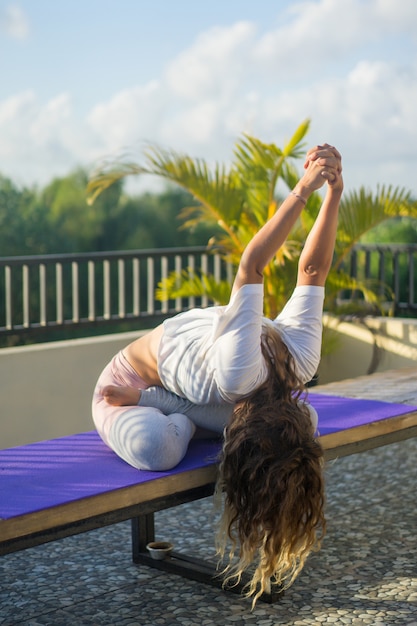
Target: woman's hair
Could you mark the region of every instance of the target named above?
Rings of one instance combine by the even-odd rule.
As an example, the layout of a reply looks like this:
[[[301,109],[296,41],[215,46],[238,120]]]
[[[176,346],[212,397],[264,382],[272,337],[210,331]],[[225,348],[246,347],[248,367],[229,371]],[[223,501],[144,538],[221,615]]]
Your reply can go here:
[[[229,563],[223,571],[225,584],[240,583],[245,570],[252,565],[254,570],[246,588],[248,597],[253,596],[253,606],[262,593],[269,590],[272,582],[285,588],[291,585],[303,567],[308,554],[319,547],[325,532],[324,504],[323,455],[322,447],[314,438],[313,426],[308,408],[299,397],[305,388],[296,375],[293,358],[277,333],[271,328],[263,338],[262,349],[267,362],[271,364],[269,377],[265,384],[248,398],[238,404],[226,429],[220,464],[217,497],[223,500],[223,511],[217,536],[217,548],[221,559],[225,557],[227,544],[230,539]]]

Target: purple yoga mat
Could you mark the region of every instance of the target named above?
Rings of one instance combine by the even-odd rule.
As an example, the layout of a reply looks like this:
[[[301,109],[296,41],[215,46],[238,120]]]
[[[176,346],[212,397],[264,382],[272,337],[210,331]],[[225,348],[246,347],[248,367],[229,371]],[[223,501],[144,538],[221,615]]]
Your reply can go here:
[[[121,488],[213,464],[220,449],[220,440],[199,440],[191,442],[186,456],[178,466],[168,472],[152,472],[136,470],[118,458],[100,439],[96,432],[89,432],[0,451],[0,518],[6,519]],[[416,406],[316,394],[311,392],[308,399],[319,413],[319,433],[324,435],[417,410]]]
[[[319,423],[318,428],[320,435],[326,435],[373,422],[406,414],[417,410],[416,406],[372,400],[355,398],[349,398],[330,395],[318,394],[311,392],[307,398],[317,411],[319,416]]]
[[[112,490],[126,487],[213,464],[220,449],[219,440],[195,440],[191,442],[186,456],[178,466],[167,472],[140,471],[130,466],[115,455],[102,441],[96,432],[93,431],[0,451],[0,519],[5,519],[78,500],[82,498],[100,494]]]

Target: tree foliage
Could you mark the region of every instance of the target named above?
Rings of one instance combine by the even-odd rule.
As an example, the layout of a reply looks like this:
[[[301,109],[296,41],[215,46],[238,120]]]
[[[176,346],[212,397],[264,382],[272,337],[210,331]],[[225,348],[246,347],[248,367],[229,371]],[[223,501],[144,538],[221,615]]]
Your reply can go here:
[[[92,206],[87,202],[86,190],[88,175],[85,170],[79,169],[66,176],[54,179],[42,189],[19,187],[6,177],[0,177],[0,256],[7,256],[104,251],[200,245],[205,245],[213,231],[212,227],[200,222],[192,229],[181,229],[182,222],[179,216],[183,207],[190,205],[191,197],[187,192],[171,187],[159,193],[144,193],[138,196],[129,196],[123,193],[122,180],[106,190]]]
[[[10,179],[0,176],[0,246],[1,256],[23,255],[30,254],[35,250],[41,254],[47,252],[47,239],[51,235],[47,212],[38,201],[36,193],[28,188],[18,188]]]

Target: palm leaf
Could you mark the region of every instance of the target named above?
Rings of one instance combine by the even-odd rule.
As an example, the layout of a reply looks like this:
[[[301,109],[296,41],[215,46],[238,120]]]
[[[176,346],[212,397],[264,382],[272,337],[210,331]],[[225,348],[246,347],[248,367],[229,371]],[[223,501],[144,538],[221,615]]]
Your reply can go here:
[[[325,310],[331,311],[335,313],[340,313],[346,306],[359,312],[361,309],[369,313],[372,311],[379,314],[383,313],[386,307],[386,303],[393,301],[394,295],[389,286],[381,281],[372,278],[358,279],[342,271],[337,270],[333,267],[329,274],[326,283],[326,289]],[[343,308],[343,298],[340,298],[345,291],[345,300],[348,304]]]
[[[234,174],[227,171],[225,165],[215,164],[213,173],[205,161],[201,159],[193,159],[175,152],[163,150],[152,146],[145,154],[147,171],[171,181],[190,192],[198,201],[198,205],[189,208],[184,211],[189,228],[202,220],[216,223],[226,232],[229,237],[237,243],[233,227],[239,220],[244,200],[238,180]]]
[[[125,161],[121,158],[116,160],[106,161],[90,175],[87,187],[88,204],[92,205],[99,195],[108,188],[118,181],[128,176],[144,174],[145,173],[149,173],[145,168],[133,162]]]
[[[410,192],[402,188],[382,187],[377,188],[375,195],[361,187],[358,192],[352,191],[345,195],[341,202],[336,246],[337,266],[340,266],[353,247],[364,234],[385,220],[399,216],[417,217],[417,204],[410,200]]]
[[[213,275],[209,274],[205,274],[197,275],[194,268],[186,268],[180,273],[172,272],[158,284],[155,296],[157,300],[165,302],[171,299],[181,298],[198,297],[206,296],[213,304],[227,304],[230,298],[231,285],[229,281],[217,281]]]
[[[233,166],[236,170],[244,186],[247,203],[250,210],[256,218],[258,228],[271,217],[275,208],[274,204],[277,181],[282,175],[283,168],[289,158],[299,158],[301,151],[301,142],[309,127],[309,121],[302,123],[282,150],[274,144],[262,142],[261,140],[246,134],[235,144]]]

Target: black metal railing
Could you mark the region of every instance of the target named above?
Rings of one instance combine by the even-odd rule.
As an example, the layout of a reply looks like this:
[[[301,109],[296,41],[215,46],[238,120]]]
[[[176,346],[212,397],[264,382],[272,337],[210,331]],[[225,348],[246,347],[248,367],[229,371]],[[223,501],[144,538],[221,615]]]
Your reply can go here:
[[[76,254],[59,254],[39,256],[0,257],[0,336],[30,334],[34,336],[41,331],[53,329],[70,329],[133,322],[140,328],[140,324],[153,323],[175,313],[197,306],[207,306],[207,299],[191,297],[162,302],[154,298],[157,284],[172,271],[180,272],[186,268],[194,269],[197,274],[210,272],[218,279],[232,280],[232,267],[224,262],[218,254],[209,253],[205,247],[157,249]],[[416,279],[417,245],[401,244],[360,244],[354,248],[345,267],[350,274],[361,279],[378,281],[383,293],[390,293],[392,309],[399,315],[415,314],[417,310],[416,293]]]
[[[416,279],[417,275],[416,269],[417,265],[417,244],[357,244],[351,252],[347,269],[351,276],[356,277],[363,281],[373,282],[377,288],[382,299],[386,298],[395,315],[411,315],[417,311],[417,303],[416,299],[417,289]]]
[[[186,297],[166,302],[156,301],[155,292],[159,282],[173,271],[180,272],[187,267],[198,274],[210,272],[218,279],[232,279],[232,268],[222,260],[219,254],[209,254],[205,247],[187,248],[160,249],[78,254],[57,254],[40,256],[0,257],[0,291],[2,303],[0,314],[0,335],[38,333],[47,329],[63,329],[99,326],[141,321],[149,323],[195,306],[208,306],[207,298]]]

